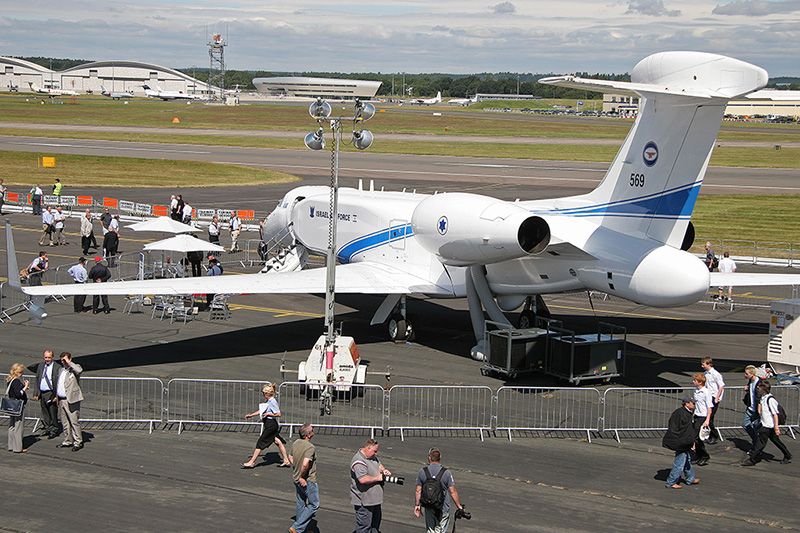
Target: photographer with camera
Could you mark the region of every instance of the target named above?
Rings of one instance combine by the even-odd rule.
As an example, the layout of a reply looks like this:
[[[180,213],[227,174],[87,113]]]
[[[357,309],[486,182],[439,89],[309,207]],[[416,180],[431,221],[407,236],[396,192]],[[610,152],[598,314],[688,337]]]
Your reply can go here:
[[[456,518],[469,517],[465,512],[454,484],[452,473],[440,464],[441,458],[441,453],[438,448],[431,448],[428,455],[429,465],[420,470],[417,477],[415,493],[415,504],[414,513],[418,518],[421,514],[421,508],[424,508],[427,533],[446,533],[450,520],[451,497],[457,508]]]
[[[394,476],[381,464],[377,456],[379,445],[374,439],[368,439],[360,450],[354,455],[350,466],[351,488],[351,502],[354,506],[356,517],[356,528],[355,533],[379,533],[380,524],[382,516],[381,507],[383,500],[383,486],[385,482],[403,485],[404,477]]]

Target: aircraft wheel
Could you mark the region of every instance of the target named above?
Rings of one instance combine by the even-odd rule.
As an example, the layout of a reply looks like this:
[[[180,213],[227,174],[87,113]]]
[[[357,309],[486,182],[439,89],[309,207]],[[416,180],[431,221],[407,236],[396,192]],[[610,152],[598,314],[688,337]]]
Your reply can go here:
[[[536,315],[533,311],[529,310],[524,310],[519,314],[518,327],[520,329],[526,329],[533,328],[535,324]]]
[[[408,329],[406,320],[399,314],[394,314],[389,319],[387,323],[388,329],[388,336],[391,341],[401,341],[406,339]]]
[[[406,320],[406,341],[411,342],[415,341],[416,333],[413,324],[415,320],[411,315],[407,315]]]

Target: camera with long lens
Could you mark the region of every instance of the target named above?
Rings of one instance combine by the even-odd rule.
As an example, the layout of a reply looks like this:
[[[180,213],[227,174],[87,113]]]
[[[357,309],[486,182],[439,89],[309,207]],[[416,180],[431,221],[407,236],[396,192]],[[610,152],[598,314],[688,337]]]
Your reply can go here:
[[[460,519],[465,518],[463,519],[470,520],[472,515],[463,508],[461,509],[457,509],[455,513],[455,519]]]
[[[400,485],[404,485],[404,480],[405,478],[401,476],[390,476],[383,474],[383,482],[386,483],[392,483]]]

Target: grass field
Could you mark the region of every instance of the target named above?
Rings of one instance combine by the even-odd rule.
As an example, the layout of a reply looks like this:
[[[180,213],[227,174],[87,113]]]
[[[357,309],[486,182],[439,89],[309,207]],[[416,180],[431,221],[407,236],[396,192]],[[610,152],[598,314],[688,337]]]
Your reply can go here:
[[[97,187],[201,187],[208,182],[202,178],[213,174],[217,183],[229,185],[250,185],[280,183],[299,181],[297,177],[284,173],[242,166],[228,165],[201,162],[73,155],[58,155],[56,168],[42,168],[38,163],[38,159],[42,154],[23,152],[0,151],[0,177],[6,186],[23,186],[27,189],[36,182],[44,189],[48,189],[56,176],[69,187],[91,186]]]

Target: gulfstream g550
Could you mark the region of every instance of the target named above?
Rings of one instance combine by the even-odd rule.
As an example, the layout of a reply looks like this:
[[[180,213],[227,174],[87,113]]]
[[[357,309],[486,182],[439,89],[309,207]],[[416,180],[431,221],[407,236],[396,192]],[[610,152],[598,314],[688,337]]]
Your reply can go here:
[[[543,79],[542,83],[636,95],[642,99],[641,111],[600,185],[588,194],[545,200],[509,202],[478,194],[450,193],[431,195],[342,188],[338,195],[336,292],[387,295],[372,323],[388,322],[391,336],[402,339],[413,331],[405,313],[407,294],[468,299],[476,339],[483,339],[484,311],[495,321],[508,321],[502,313],[524,307],[523,318],[539,295],[571,291],[597,290],[657,308],[693,304],[705,295],[711,285],[777,285],[800,283],[800,275],[733,275],[710,273],[702,261],[686,251],[694,238],[690,219],[728,100],[761,89],[769,80],[766,70],[725,56],[695,52],[664,52],[647,57],[633,68],[631,82],[599,81],[568,76]],[[29,295],[69,294],[306,293],[325,293],[325,269],[303,269],[308,250],[319,254],[327,248],[330,190],[322,186],[302,186],[287,193],[265,222],[265,233],[287,248],[259,274],[113,283],[20,288]],[[472,350],[476,358],[483,357],[480,344]]]

